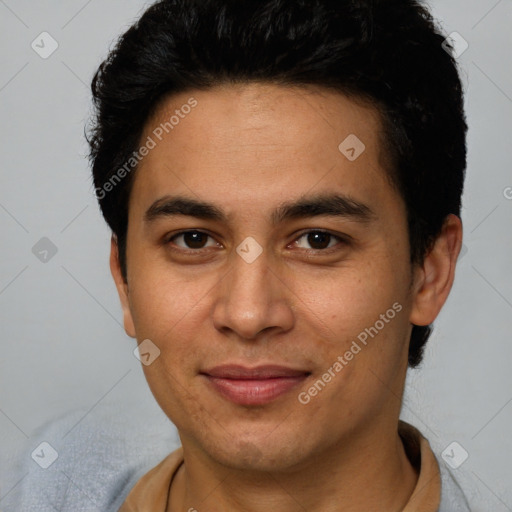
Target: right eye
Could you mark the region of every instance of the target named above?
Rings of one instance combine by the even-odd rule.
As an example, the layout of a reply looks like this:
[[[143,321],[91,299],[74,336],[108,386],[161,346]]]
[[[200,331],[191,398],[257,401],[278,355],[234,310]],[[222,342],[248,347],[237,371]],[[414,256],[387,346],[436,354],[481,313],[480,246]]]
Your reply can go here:
[[[174,235],[168,239],[167,243],[174,242],[170,244],[172,249],[184,252],[198,252],[202,249],[209,248],[205,245],[208,238],[214,238],[204,232],[196,230],[190,230],[188,231],[183,231]],[[176,240],[181,240],[183,245],[175,243]],[[214,247],[219,245],[216,241],[214,244],[208,247]],[[181,249],[176,249],[173,245]]]

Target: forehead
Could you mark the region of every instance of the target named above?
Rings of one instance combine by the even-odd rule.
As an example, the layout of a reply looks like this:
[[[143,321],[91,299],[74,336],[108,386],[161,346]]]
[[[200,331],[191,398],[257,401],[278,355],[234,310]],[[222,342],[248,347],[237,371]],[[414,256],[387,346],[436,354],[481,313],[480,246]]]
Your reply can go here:
[[[332,138],[337,149],[339,137],[345,134],[359,135],[371,147],[381,133],[380,115],[376,108],[361,99],[351,98],[332,90],[310,86],[285,86],[261,83],[220,85],[210,89],[168,96],[159,102],[145,127],[145,132],[149,135],[159,129],[162,137],[170,144],[182,142],[194,132],[195,138],[201,138],[207,150],[211,144],[221,150],[230,142],[229,137],[235,136],[238,144],[249,149],[251,145],[264,144],[270,147],[287,142],[305,143],[310,149],[322,139],[321,145],[327,152]],[[190,103],[198,103],[192,108],[187,108]]]
[[[378,199],[383,187],[389,187],[386,171],[382,165],[381,123],[378,110],[333,91],[309,87],[287,87],[268,84],[223,85],[207,90],[197,90],[170,96],[161,102],[146,124],[141,142],[152,140],[152,148],[138,165],[132,191],[141,207],[165,195],[187,194],[198,199],[223,201],[229,210],[242,203],[260,211],[273,202],[304,196],[307,192],[323,193],[337,189],[347,195]]]

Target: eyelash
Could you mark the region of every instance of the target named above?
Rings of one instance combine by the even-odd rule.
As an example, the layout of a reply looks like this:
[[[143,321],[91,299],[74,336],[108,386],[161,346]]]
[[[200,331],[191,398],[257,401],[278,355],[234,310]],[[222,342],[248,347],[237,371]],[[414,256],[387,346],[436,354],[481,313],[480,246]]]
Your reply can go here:
[[[305,236],[314,233],[320,233],[328,235],[338,240],[338,242],[335,246],[324,249],[299,249],[308,254],[315,253],[330,254],[339,250],[340,249],[339,245],[348,245],[350,236],[346,235],[344,236],[337,235],[329,231],[318,229],[313,229],[301,233],[293,240],[292,244],[298,241]],[[177,248],[171,244],[172,241],[183,235],[191,233],[197,233],[205,235],[211,238],[215,238],[211,235],[201,230],[185,230],[177,233],[166,239],[165,244],[170,246],[172,251],[178,252],[182,254],[188,254],[199,255],[209,248],[191,249]]]

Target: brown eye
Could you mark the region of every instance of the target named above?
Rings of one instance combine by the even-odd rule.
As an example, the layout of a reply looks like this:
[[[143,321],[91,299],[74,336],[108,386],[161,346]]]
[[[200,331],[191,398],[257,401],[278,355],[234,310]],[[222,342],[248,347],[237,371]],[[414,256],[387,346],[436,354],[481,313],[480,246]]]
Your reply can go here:
[[[197,249],[202,249],[207,247],[206,245],[208,238],[211,238],[211,236],[203,232],[199,231],[186,231],[178,234],[172,237],[169,241],[174,243],[179,247],[192,250]],[[181,239],[184,245],[178,244],[174,241]]]
[[[299,247],[309,250],[317,250],[321,251],[335,246],[337,242],[343,242],[344,240],[340,237],[328,232],[322,231],[310,231],[305,233],[304,233],[299,237],[295,243]],[[299,241],[304,238],[306,242],[310,247],[304,247]]]

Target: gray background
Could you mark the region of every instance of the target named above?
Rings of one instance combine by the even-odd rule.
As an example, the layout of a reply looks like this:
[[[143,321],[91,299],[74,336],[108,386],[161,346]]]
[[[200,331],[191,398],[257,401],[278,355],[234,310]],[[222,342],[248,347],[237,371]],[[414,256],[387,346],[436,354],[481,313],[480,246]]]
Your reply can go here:
[[[1,238],[0,279],[0,456],[19,450],[20,456],[29,458],[31,453],[21,446],[38,447],[37,427],[80,407],[92,418],[100,408],[119,403],[136,416],[143,403],[157,418],[161,414],[147,388],[138,362],[132,352],[137,344],[124,333],[120,307],[108,265],[110,235],[97,207],[89,174],[83,129],[90,112],[89,80],[114,40],[142,12],[145,2],[133,0],[47,1],[0,0],[0,32],[2,63],[0,71],[0,137],[3,157],[0,162],[0,216]],[[422,369],[410,372],[402,417],[422,429],[438,454],[455,440],[470,454],[466,462],[454,471],[471,500],[473,510],[512,511],[512,381],[510,365],[512,360],[512,274],[510,270],[512,203],[511,149],[512,145],[512,0],[442,0],[429,2],[446,33],[458,32],[469,42],[469,48],[459,59],[465,86],[469,130],[469,156],[463,215],[465,252],[460,259],[453,291],[437,323]],[[48,31],[60,46],[48,59],[42,59],[30,46],[42,31]],[[59,251],[44,264],[31,250],[42,237],[48,237]],[[0,489],[0,502],[20,482],[4,467]]]

